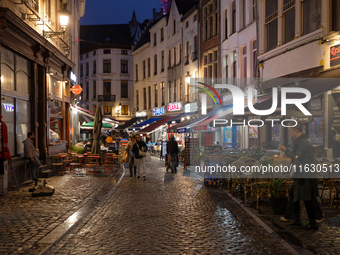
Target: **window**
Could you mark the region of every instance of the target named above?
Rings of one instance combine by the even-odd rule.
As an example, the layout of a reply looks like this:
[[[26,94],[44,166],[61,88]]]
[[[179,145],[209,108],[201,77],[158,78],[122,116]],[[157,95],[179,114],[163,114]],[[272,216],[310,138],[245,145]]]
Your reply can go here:
[[[104,110],[104,115],[111,115],[112,113],[112,106],[103,106]]]
[[[171,50],[169,50],[168,53],[168,68],[172,67],[171,66]]]
[[[148,109],[151,109],[151,86],[148,86]]]
[[[227,16],[228,11],[226,9],[225,11],[225,20],[224,18],[225,22],[224,21],[225,28],[225,32],[224,39],[227,39],[228,37],[228,14]]]
[[[232,25],[231,23],[232,27],[232,31],[231,31],[232,33],[230,34],[234,34],[236,31],[236,5],[235,0],[232,4]]]
[[[83,65],[80,65],[80,77],[83,77]]]
[[[225,76],[227,80],[229,77],[229,61],[228,63],[229,59],[228,61],[228,55],[226,55],[226,63]],[[227,82],[228,84],[228,79]]]
[[[243,64],[242,71],[242,78],[245,78],[243,79],[242,80],[243,86],[246,86],[247,70],[247,45],[245,45],[242,49],[242,66]]]
[[[161,31],[161,40],[159,41],[163,42],[164,40],[164,28],[161,28],[160,33]]]
[[[104,59],[103,62],[103,73],[111,73],[111,59]]]
[[[83,89],[80,95],[81,98],[83,98],[83,91],[84,93]],[[81,88],[83,88],[83,84],[81,82],[80,84]]]
[[[136,63],[135,68],[135,80],[137,83],[138,79],[138,66]]]
[[[152,45],[156,46],[157,44],[157,40],[156,33],[154,33],[153,40],[154,40],[154,44]]]
[[[218,34],[218,27],[219,19],[218,21],[217,3],[214,2],[214,4],[210,4],[210,5],[204,8],[204,29],[203,33],[205,40],[207,40]],[[216,6],[216,8],[213,7]]]
[[[165,71],[164,70],[164,49],[161,53],[161,72]]]
[[[177,63],[177,59],[176,56],[177,58],[176,53],[176,47],[173,48],[174,54],[174,65],[178,64]]]
[[[89,99],[89,82],[86,82],[86,99]]]
[[[186,54],[185,59],[185,65],[189,64],[189,42],[188,40],[185,44],[185,56]]]
[[[176,20],[173,20],[173,35],[177,34],[176,33]]]
[[[189,26],[189,21],[187,21],[186,24],[186,28],[190,27]]]
[[[218,15],[216,12],[214,15],[214,36],[218,34],[218,26],[219,22],[218,19]]]
[[[147,78],[146,77],[146,64],[144,59],[143,64],[143,79]]]
[[[235,50],[233,53],[233,63],[232,70],[233,68],[232,72],[233,72],[232,78],[235,79],[236,79],[237,71],[237,64],[236,66],[237,60],[237,54]],[[236,80],[234,80],[235,84],[236,86]]]
[[[121,108],[121,115],[128,115],[128,105],[122,105]]]
[[[146,110],[147,108],[147,103],[146,92],[146,88],[143,88],[143,93],[144,105],[143,109]]]
[[[213,16],[210,16],[209,19],[209,27],[210,25],[209,30],[209,38],[213,37],[214,35],[213,31],[214,23]]]
[[[243,23],[242,21],[243,28],[246,27],[246,20],[247,14],[246,10],[247,12],[246,7],[246,0],[243,0],[242,3],[242,10],[243,12],[242,17],[243,15],[242,19]]]
[[[171,81],[169,81],[168,92],[168,103],[171,103]]]
[[[148,65],[148,77],[150,77],[151,70],[150,63],[150,58],[147,59]]]
[[[111,81],[109,80],[105,80],[103,83],[103,91],[104,95],[109,96],[107,95],[111,95]]]
[[[257,76],[257,40],[254,40],[253,43],[253,78],[256,78]]]
[[[93,97],[95,100],[96,96],[96,81],[93,81]]]
[[[128,51],[126,50],[121,50],[121,54],[124,55],[128,55]]]
[[[139,111],[139,92],[140,91],[136,90],[136,104],[137,108],[136,106],[137,109],[135,110]]]
[[[203,67],[204,73],[204,77],[205,79],[210,78],[217,78],[218,76],[218,53],[216,48],[215,48],[204,53],[203,57],[204,61],[204,69]],[[205,82],[208,82],[206,79]]]
[[[182,46],[183,45],[179,44],[179,63],[181,63],[182,55]]]
[[[303,20],[303,34],[305,35],[316,30],[320,28],[321,24],[321,0],[305,0],[302,2]]]
[[[180,81],[179,79],[180,83],[179,92],[179,100],[181,101],[183,99],[182,94],[183,85],[182,84],[182,77],[180,77]]]
[[[155,103],[155,107],[158,107],[158,97],[157,84],[155,84],[154,87],[154,95]]]
[[[154,75],[158,74],[157,73],[157,55],[158,54],[154,55]]]
[[[1,87],[10,90],[10,95],[5,95],[3,90],[2,92],[1,109],[2,121],[6,123],[8,134],[8,145],[11,156],[24,154],[24,146],[22,142],[26,139],[27,134],[31,129],[31,104],[29,100],[31,83],[31,74],[32,66],[31,62],[9,50],[3,46],[1,46]],[[17,98],[17,95],[21,97],[21,99]],[[37,113],[40,113],[39,108]]]
[[[330,30],[335,31],[340,31],[340,1],[338,0],[332,0],[332,19],[331,21],[332,29]]]
[[[255,20],[256,19],[257,5],[256,1],[258,0],[252,0],[252,20]]]
[[[161,82],[161,86],[162,100],[162,107],[165,103],[165,93],[164,82]]]
[[[174,102],[178,101],[177,100],[177,84],[175,79],[174,81]]]
[[[80,55],[80,60],[84,59],[83,58],[83,55]]]
[[[127,74],[128,72],[128,60],[121,60],[121,73]]]
[[[121,98],[128,98],[128,81],[121,81]]]
[[[90,75],[89,74],[89,63],[86,63],[86,76]]]
[[[90,57],[89,56],[88,52],[87,54],[86,52],[86,58]]]
[[[194,19],[194,22],[197,21],[197,14],[195,14],[194,17],[193,21]]]
[[[93,105],[93,112],[96,112],[97,105]]]
[[[266,36],[266,47],[267,51],[269,51],[275,48],[276,48],[277,44],[278,34],[278,1],[276,0],[266,0],[265,3],[265,13],[266,19],[265,17],[265,22],[266,30],[265,28]]]
[[[104,49],[103,53],[106,54],[110,54],[111,52],[111,50],[109,49]]]
[[[93,74],[96,74],[96,61],[93,61]]]
[[[96,51],[93,51],[93,56],[96,55]]]
[[[295,0],[284,0],[283,3],[284,4],[283,6],[284,26],[284,39],[283,37],[284,44],[293,40],[295,36]]]

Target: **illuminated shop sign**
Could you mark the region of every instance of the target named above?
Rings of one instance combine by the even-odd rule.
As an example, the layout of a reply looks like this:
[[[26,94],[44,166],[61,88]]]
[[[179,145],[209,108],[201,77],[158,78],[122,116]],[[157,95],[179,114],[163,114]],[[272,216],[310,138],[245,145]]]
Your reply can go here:
[[[155,116],[164,115],[164,107],[160,108],[154,108],[153,111],[153,115]]]
[[[76,83],[76,75],[71,71],[70,77],[71,81],[74,81],[72,82]]]
[[[147,111],[143,111],[141,112],[136,112],[136,117],[143,117],[147,115],[146,112]]]
[[[182,106],[181,102],[177,102],[173,103],[169,103],[168,106],[168,111],[177,111],[181,110]]]
[[[190,103],[185,105],[184,107],[184,111],[185,113],[194,112],[198,110],[198,106],[197,102],[193,103]]]
[[[6,112],[13,112],[14,110],[14,105],[12,104],[2,104]]]
[[[333,46],[330,48],[330,66],[334,66],[339,64],[340,62],[340,44]]]

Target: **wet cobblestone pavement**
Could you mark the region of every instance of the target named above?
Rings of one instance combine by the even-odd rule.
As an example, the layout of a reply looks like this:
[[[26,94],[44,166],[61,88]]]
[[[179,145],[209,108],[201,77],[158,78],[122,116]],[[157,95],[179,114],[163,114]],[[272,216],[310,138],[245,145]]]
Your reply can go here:
[[[47,184],[51,185],[55,187],[55,195],[44,197],[32,197],[29,189],[34,184],[22,186],[19,193],[17,190],[11,191],[5,196],[0,197],[0,254],[37,254],[45,248],[37,242],[40,240],[61,224],[83,206],[93,199],[99,191],[107,193],[112,188],[116,181],[116,179],[110,176],[106,177],[96,177],[87,175],[82,177],[76,177],[68,174],[63,176],[57,176],[47,179]]]
[[[89,215],[85,221],[62,242],[49,253],[52,254],[200,254],[290,254],[287,250],[258,224],[236,203],[226,195],[224,191],[217,188],[203,186],[203,178],[191,171],[185,170],[179,170],[177,174],[166,173],[164,164],[154,157],[152,161],[147,163],[147,180],[131,180],[126,176],[116,188],[115,192],[110,195],[100,207]]]

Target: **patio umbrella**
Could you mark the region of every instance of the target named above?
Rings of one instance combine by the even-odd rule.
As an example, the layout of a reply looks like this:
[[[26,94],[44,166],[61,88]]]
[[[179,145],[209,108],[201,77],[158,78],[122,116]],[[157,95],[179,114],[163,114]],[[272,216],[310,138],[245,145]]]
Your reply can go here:
[[[96,110],[96,112],[94,120],[93,135],[93,142],[91,152],[93,154],[100,154],[100,149],[99,138],[101,133],[101,129],[103,125],[102,120],[103,115],[102,117],[101,107],[99,105]]]
[[[87,122],[89,123],[82,124],[81,127],[82,128],[92,129],[94,126],[95,122]],[[104,123],[102,124],[102,128],[112,129],[113,128],[110,124]]]

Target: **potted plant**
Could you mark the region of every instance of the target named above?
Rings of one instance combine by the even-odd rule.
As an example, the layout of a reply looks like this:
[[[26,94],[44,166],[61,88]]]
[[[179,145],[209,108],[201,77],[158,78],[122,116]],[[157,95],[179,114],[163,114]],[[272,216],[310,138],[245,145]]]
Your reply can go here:
[[[287,197],[282,195],[282,187],[281,189],[284,179],[285,178],[282,178],[278,179],[274,179],[270,182],[270,186],[272,191],[273,196],[270,199],[271,204],[273,211],[274,214],[285,214],[286,212],[288,202],[288,198]]]

